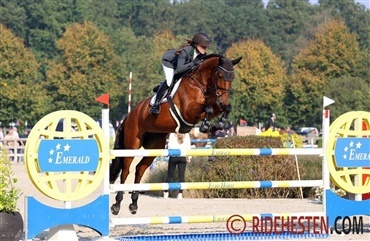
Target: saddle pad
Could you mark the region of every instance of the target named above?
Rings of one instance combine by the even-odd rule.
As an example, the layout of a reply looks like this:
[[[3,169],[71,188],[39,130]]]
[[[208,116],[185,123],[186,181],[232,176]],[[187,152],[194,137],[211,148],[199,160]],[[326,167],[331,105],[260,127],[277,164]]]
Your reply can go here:
[[[171,97],[172,98],[173,98],[182,80],[182,78],[178,80],[175,84],[170,95]],[[150,106],[152,106],[154,104],[157,93],[152,97],[152,98],[150,102]],[[167,102],[167,98],[165,97],[164,97],[161,101],[161,104]],[[164,95],[165,96],[166,96],[168,91],[169,90],[167,90]]]

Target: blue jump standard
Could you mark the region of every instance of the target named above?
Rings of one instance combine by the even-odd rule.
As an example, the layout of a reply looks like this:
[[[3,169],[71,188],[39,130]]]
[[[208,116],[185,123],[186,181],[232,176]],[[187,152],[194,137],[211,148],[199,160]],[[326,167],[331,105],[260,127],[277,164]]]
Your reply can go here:
[[[33,239],[36,235],[49,228],[61,225],[70,224],[75,224],[88,227],[96,231],[103,236],[109,236],[109,195],[101,195],[94,201],[84,206],[68,209],[57,208],[48,206],[38,201],[32,197],[26,197],[27,207],[27,216],[26,239]]]
[[[190,234],[168,235],[159,235],[137,236],[124,236],[115,238],[116,240],[123,241],[174,241],[193,240],[210,241],[241,240],[260,240],[283,239],[287,240],[292,239],[299,239],[320,238],[324,239],[330,236],[327,234],[310,234],[306,233],[302,234],[293,234],[286,232],[279,234],[269,234],[246,232],[237,235],[229,233],[202,233]]]

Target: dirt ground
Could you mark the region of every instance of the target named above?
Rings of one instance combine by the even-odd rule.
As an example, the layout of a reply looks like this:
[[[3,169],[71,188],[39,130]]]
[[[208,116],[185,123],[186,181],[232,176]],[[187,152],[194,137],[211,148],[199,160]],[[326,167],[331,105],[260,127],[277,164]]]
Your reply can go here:
[[[122,204],[122,208],[118,218],[156,217],[173,216],[196,216],[246,214],[271,213],[314,212],[322,212],[322,205],[314,200],[302,199],[193,199],[184,197],[184,199],[177,199],[171,198],[167,199],[155,197],[147,195],[140,195],[139,200],[139,209],[136,215],[129,214],[128,206],[131,201],[129,194],[126,193]],[[121,226],[112,228],[110,232],[111,239],[121,236],[160,234],[208,233],[227,232],[226,222],[220,222],[218,223],[178,224],[139,225]],[[13,168],[18,179],[17,185],[23,193],[18,203],[19,210],[24,218],[24,196],[33,196],[39,201],[55,207],[63,207],[63,203],[46,197],[34,187],[30,181],[24,164],[14,164]],[[331,235],[327,240],[370,240],[370,218],[365,216],[364,223],[364,234],[337,235],[335,234]],[[97,240],[99,236],[96,232],[88,228],[79,226],[74,226],[80,241],[88,241]],[[81,206],[83,202],[87,203],[95,199],[99,194],[100,189],[81,202],[72,203],[72,207]],[[48,230],[46,230],[37,236],[34,240],[44,240],[47,238]],[[130,173],[128,183],[132,183],[132,177]],[[115,197],[111,194],[111,203]],[[309,239],[312,240],[323,240],[321,239]]]

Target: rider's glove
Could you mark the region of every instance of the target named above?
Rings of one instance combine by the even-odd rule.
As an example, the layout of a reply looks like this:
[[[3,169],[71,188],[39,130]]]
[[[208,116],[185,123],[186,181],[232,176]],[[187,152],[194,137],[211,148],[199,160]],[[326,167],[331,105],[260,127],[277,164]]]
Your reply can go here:
[[[203,61],[202,58],[200,58],[196,57],[193,61],[194,65],[198,65]]]

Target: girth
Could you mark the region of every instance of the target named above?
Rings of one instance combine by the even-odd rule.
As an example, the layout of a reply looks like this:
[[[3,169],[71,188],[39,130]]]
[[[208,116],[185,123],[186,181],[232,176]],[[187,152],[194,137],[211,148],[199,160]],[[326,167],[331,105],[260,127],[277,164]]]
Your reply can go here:
[[[182,117],[180,112],[179,110],[174,103],[169,94],[167,97],[167,101],[170,107],[170,112],[172,116],[177,124],[176,132],[181,133],[188,133],[194,126],[194,124],[187,123]]]

